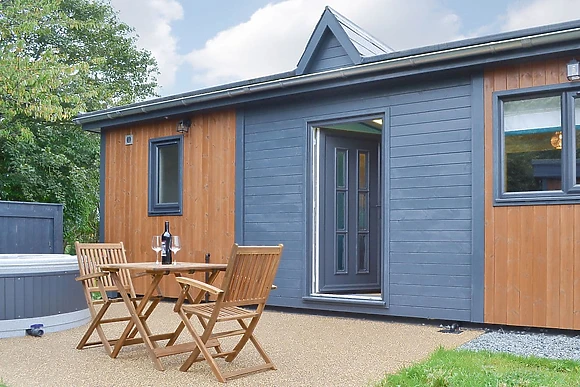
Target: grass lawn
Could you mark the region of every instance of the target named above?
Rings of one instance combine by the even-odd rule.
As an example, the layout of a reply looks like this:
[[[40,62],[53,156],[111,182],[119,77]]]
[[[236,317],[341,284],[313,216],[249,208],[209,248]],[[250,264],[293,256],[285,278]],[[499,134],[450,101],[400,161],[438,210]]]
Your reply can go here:
[[[463,350],[447,350],[440,348],[427,360],[419,364],[403,369],[396,374],[387,376],[376,385],[377,387],[410,386],[450,387],[455,386],[475,387],[492,386],[506,387],[517,386],[580,386],[580,362],[565,360],[552,360],[534,357],[523,357],[507,354],[495,354],[485,351],[478,352]]]

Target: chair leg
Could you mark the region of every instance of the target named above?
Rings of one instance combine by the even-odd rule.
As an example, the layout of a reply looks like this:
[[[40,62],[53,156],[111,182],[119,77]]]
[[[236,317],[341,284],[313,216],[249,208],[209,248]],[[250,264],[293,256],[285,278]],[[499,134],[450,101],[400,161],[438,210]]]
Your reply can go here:
[[[147,308],[143,316],[143,320],[147,320],[157,305],[160,301],[160,299],[153,299]],[[128,338],[134,338],[136,335],[138,331],[136,327],[135,326],[129,335]]]
[[[197,341],[198,335],[193,326],[189,320],[187,314],[180,309],[178,313],[183,322],[185,327],[189,332],[196,342],[197,347],[194,349],[188,358],[183,364],[180,368],[181,371],[187,371],[195,361],[200,354],[200,349]]]
[[[248,327],[242,319],[237,320],[240,325],[245,331],[245,332],[237,344],[232,351],[232,353],[225,358],[225,361],[230,362],[234,360],[250,338],[253,336],[253,332],[258,323],[259,319],[260,319],[260,315],[253,317]]]
[[[224,378],[227,380],[258,372],[269,370],[275,370],[276,367],[266,353],[259,342],[254,335],[253,332],[259,320],[260,316],[255,316],[248,326],[241,318],[237,320],[239,324],[245,331],[235,348],[229,354],[225,359],[227,362],[232,362],[244,347],[248,340],[252,342],[252,343],[263,360],[265,364],[247,367],[223,374]]]
[[[180,371],[187,371],[196,360],[200,354],[203,356],[208,363],[212,371],[218,380],[225,383],[226,381],[217,364],[205,344],[208,340],[215,323],[210,322],[206,326],[202,337],[199,336],[186,314],[180,309],[178,313],[192,336],[196,344],[196,347],[180,368]]]
[[[112,351],[112,349],[106,336],[101,326],[101,320],[111,304],[111,302],[107,303],[103,304],[99,311],[94,316],[87,330],[79,342],[76,348],[81,350],[85,346],[92,333],[96,330],[106,351],[109,356]]]
[[[101,339],[103,345],[106,353],[111,357],[113,349],[108,339],[107,339],[103,329],[100,323],[99,323],[96,328],[98,334]]]
[[[263,348],[253,333],[252,333],[249,338],[249,339],[252,343],[266,364],[267,364],[271,365],[271,369],[276,369],[276,367]],[[243,329],[247,329],[247,327],[244,322],[243,320],[238,320]],[[239,354],[239,350],[235,355],[234,358]]]
[[[254,346],[266,364],[268,364],[272,367],[270,368],[274,370],[277,369],[275,365],[266,353],[265,351],[255,336],[256,335],[253,335],[249,337],[251,341]]]
[[[214,350],[218,353],[222,353],[223,351],[222,346],[221,348],[221,343],[216,339],[217,344],[214,348]],[[198,319],[204,330],[207,329],[207,324],[203,318],[199,316],[198,315]]]

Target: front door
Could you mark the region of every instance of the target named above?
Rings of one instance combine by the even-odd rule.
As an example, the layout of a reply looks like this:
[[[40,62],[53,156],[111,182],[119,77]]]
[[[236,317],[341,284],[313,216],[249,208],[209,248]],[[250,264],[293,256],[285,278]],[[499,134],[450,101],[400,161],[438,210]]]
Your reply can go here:
[[[325,293],[369,293],[380,292],[380,235],[379,158],[380,136],[365,135],[323,130],[321,134],[320,187],[321,220],[320,225],[320,282],[319,291]]]

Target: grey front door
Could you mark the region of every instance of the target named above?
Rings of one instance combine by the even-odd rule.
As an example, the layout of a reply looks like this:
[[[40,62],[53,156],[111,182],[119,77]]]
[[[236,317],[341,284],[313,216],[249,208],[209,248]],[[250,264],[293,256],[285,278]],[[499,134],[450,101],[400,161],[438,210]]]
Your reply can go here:
[[[325,293],[343,293],[380,292],[380,235],[379,158],[380,136],[369,136],[344,134],[339,131],[321,131],[320,176],[320,202],[321,206],[320,229],[320,282],[319,291]]]

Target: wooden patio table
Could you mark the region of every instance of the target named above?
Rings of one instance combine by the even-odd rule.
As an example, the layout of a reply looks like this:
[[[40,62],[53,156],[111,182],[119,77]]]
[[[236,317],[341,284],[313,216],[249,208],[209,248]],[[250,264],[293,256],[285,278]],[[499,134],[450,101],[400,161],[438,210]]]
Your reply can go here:
[[[212,285],[220,271],[226,271],[227,264],[198,263],[181,262],[167,265],[145,262],[140,263],[130,263],[108,264],[98,265],[101,270],[109,273],[113,282],[117,288],[130,314],[131,318],[121,336],[115,345],[110,357],[116,358],[123,346],[140,343],[144,343],[149,356],[158,370],[165,370],[160,360],[161,357],[192,351],[195,347],[195,343],[174,344],[184,328],[182,321],[174,331],[162,334],[153,334],[148,326],[145,318],[141,318],[142,313],[151,297],[156,293],[160,293],[158,286],[164,275],[172,274],[176,277],[197,272],[204,272],[209,273],[207,283]],[[132,271],[138,271],[151,276],[151,280],[142,298],[138,304],[134,304],[124,287],[119,276],[119,271],[124,269]],[[189,294],[185,295],[190,303],[199,303],[203,298],[205,292],[200,291],[194,298]],[[160,347],[156,341],[169,340],[164,347]],[[134,327],[138,332],[141,338],[135,338],[136,333]]]

